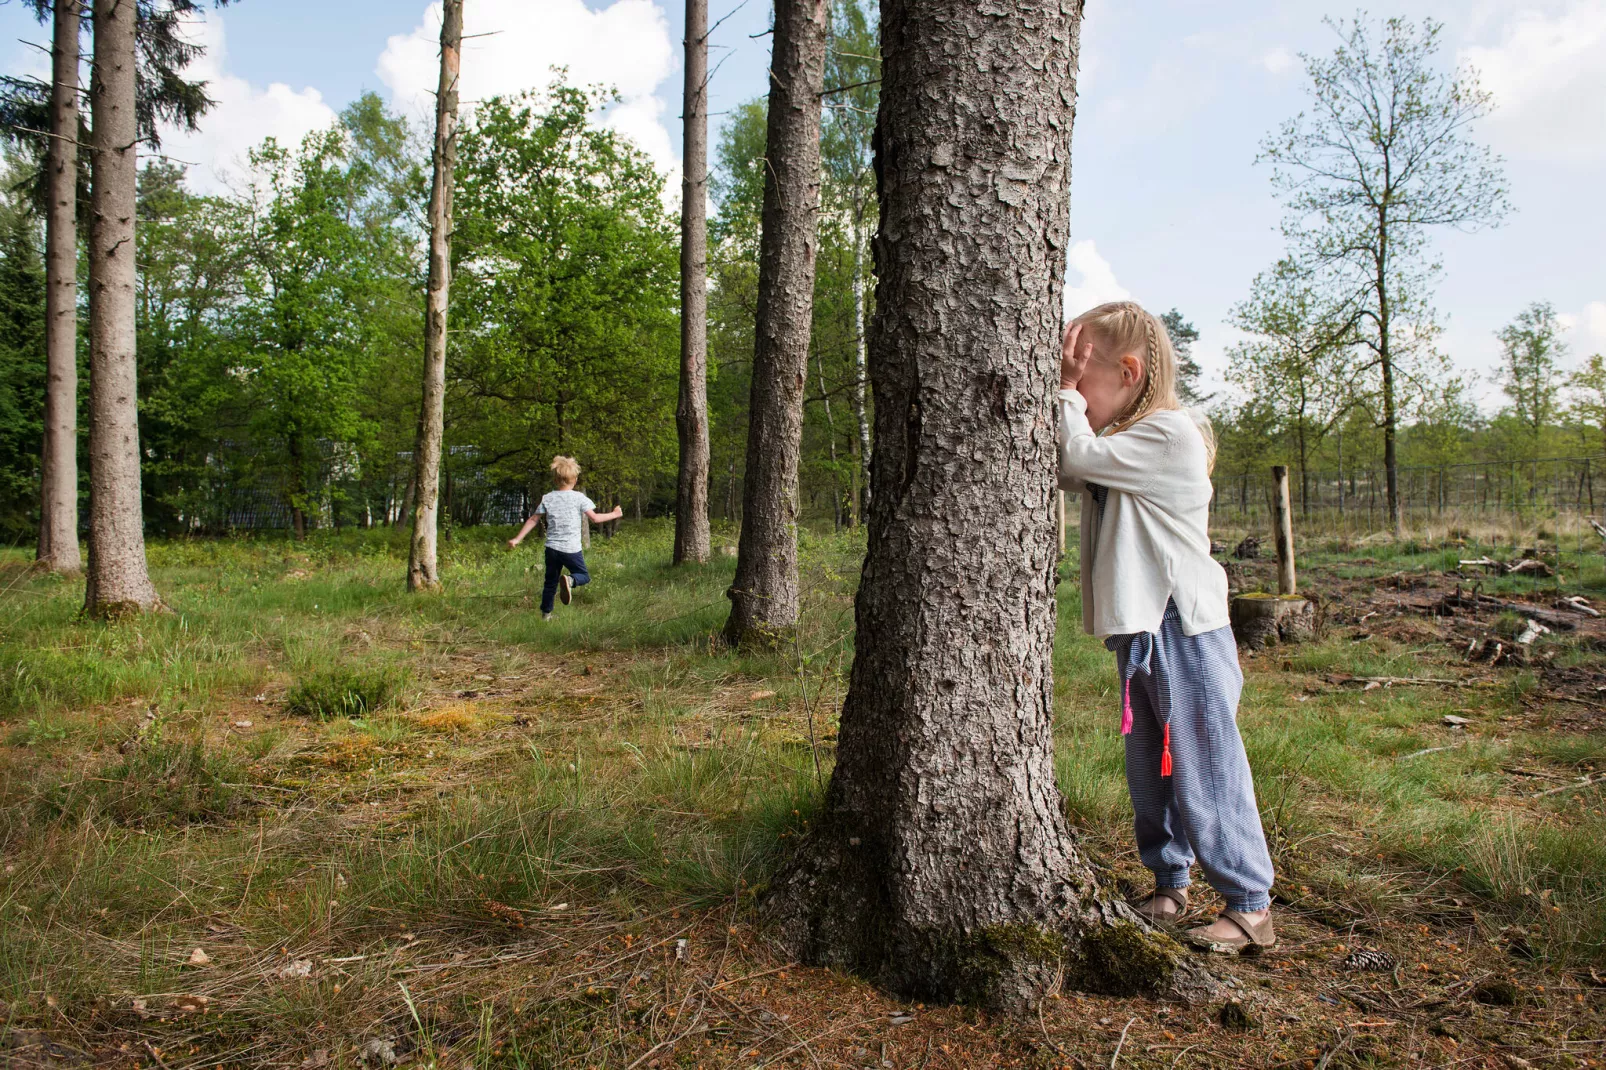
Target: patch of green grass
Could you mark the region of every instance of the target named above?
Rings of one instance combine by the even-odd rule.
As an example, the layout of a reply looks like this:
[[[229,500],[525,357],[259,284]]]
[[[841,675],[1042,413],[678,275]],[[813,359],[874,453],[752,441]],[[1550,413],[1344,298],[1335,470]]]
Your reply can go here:
[[[396,666],[376,667],[343,665],[314,671],[296,683],[285,698],[285,709],[289,714],[324,720],[340,717],[361,718],[389,708],[400,701],[407,682],[407,674]]]
[[[595,580],[549,623],[539,620],[539,555],[500,546],[508,531],[453,531],[443,542],[445,593],[420,598],[404,593],[406,532],[320,532],[302,544],[275,537],[151,544],[153,577],[175,614],[108,625],[78,620],[74,585],[25,575],[9,589],[0,653],[0,854],[16,871],[0,874],[0,996],[29,1020],[92,1019],[107,994],[235,986],[206,1019],[208,1036],[281,1050],[329,1029],[355,1037],[376,1022],[420,1052],[491,1013],[481,1065],[553,1065],[560,1051],[615,1052],[599,997],[560,992],[524,1006],[474,1002],[447,1030],[433,974],[395,974],[386,948],[405,930],[442,939],[423,964],[493,954],[539,927],[566,933],[580,911],[626,923],[695,908],[744,911],[813,819],[833,763],[836,720],[852,654],[852,600],[863,535],[808,532],[802,539],[805,620],[791,646],[729,652],[713,641],[725,618],[733,558],[718,553],[708,566],[668,567],[669,525],[656,521],[595,542],[587,557]],[[1337,635],[1251,660],[1240,719],[1281,877],[1312,883],[1345,917],[1415,919],[1421,889],[1463,897],[1493,924],[1524,924],[1547,963],[1606,962],[1606,826],[1599,787],[1539,797],[1536,792],[1606,767],[1601,735],[1516,730],[1503,723],[1540,682],[1534,674],[1501,670],[1499,687],[1335,689],[1323,675],[1445,676],[1453,652]],[[1123,880],[1135,871],[1113,655],[1081,630],[1074,547],[1061,572],[1055,666],[1056,774],[1071,821]],[[1426,544],[1395,550],[1366,546],[1357,574],[1444,564],[1445,552]],[[272,981],[280,963],[300,955],[354,960],[300,987]],[[219,954],[218,975],[187,973],[181,961],[200,942]],[[1599,656],[1575,643],[1570,664],[1599,666]],[[400,975],[417,998],[415,1019],[394,986]],[[1508,768],[1521,765],[1551,778],[1514,782]],[[1452,711],[1473,718],[1460,734],[1440,723]]]
[[[136,746],[131,752],[82,777],[71,778],[44,793],[41,801],[47,815],[82,821],[105,820],[124,825],[177,825],[225,819],[237,813],[244,801],[238,789],[245,774],[227,754],[208,748],[201,740],[169,741],[153,738]]]

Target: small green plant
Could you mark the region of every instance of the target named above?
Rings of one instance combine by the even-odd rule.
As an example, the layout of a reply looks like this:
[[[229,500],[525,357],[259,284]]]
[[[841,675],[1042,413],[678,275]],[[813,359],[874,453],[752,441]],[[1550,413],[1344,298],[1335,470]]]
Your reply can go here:
[[[68,781],[42,795],[42,800],[50,816],[90,818],[103,817],[124,825],[183,824],[211,821],[229,816],[239,809],[241,772],[224,754],[208,749],[200,739],[172,743],[153,738],[89,776]]]
[[[406,674],[398,668],[358,668],[350,666],[339,666],[331,669],[319,670],[304,678],[293,687],[286,699],[286,710],[291,714],[325,720],[337,717],[360,718],[389,707],[399,700],[407,681]]]
[[[29,718],[15,735],[18,744],[24,746],[37,746],[43,743],[59,742],[68,738],[69,730],[67,724],[59,719],[45,718]]]

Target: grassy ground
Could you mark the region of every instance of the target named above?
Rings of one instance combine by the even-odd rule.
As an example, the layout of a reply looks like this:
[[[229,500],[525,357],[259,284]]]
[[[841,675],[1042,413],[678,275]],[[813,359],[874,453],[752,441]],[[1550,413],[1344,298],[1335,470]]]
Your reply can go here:
[[[1411,577],[1453,569],[1456,547],[1396,544],[1312,549],[1306,575],[1327,601],[1329,624],[1318,643],[1249,657],[1242,723],[1278,865],[1281,945],[1272,955],[1220,966],[1253,1021],[1241,1030],[1220,1024],[1218,1010],[1063,994],[1029,1024],[898,1002],[854,979],[787,964],[755,924],[753,904],[786,841],[804,830],[830,764],[851,642],[851,599],[861,547],[849,536],[804,540],[806,622],[793,648],[755,656],[715,647],[733,560],[671,571],[666,528],[646,524],[591,549],[594,582],[550,624],[539,620],[539,551],[506,552],[496,531],[459,532],[445,544],[446,595],[403,595],[405,540],[388,533],[323,533],[301,545],[271,539],[153,544],[152,571],[172,613],[108,626],[77,620],[80,586],[30,574],[20,553],[0,560],[0,1065],[347,1066],[400,1063],[457,1067],[882,1066],[1112,1066],[1197,1066],[1601,1066],[1606,1024],[1606,715],[1587,689],[1555,704],[1547,673],[1592,680],[1606,661],[1592,635],[1545,636],[1525,665],[1468,665],[1459,646],[1395,614],[1386,628],[1367,618]],[[1078,633],[1074,552],[1061,587],[1059,775],[1072,819],[1123,888],[1144,886],[1131,846],[1110,655]],[[1354,687],[1350,677],[1456,679],[1457,685]],[[1392,969],[1356,971],[1345,960],[1367,947],[1388,953]],[[1553,598],[1556,592],[1501,580],[1512,597]],[[1265,582],[1266,566],[1248,565],[1239,582]]]

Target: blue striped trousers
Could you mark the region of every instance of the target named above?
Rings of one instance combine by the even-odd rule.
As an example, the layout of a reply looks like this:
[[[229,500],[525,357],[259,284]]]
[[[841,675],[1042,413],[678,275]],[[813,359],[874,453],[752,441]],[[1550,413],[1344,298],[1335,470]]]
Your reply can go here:
[[[1235,718],[1243,681],[1233,634],[1228,627],[1190,637],[1184,634],[1175,604],[1169,602],[1159,632],[1110,637],[1105,645],[1116,653],[1124,695],[1129,696],[1132,724],[1125,738],[1127,779],[1135,813],[1135,831],[1140,857],[1161,887],[1188,887],[1190,866],[1197,859],[1210,885],[1237,911],[1255,911],[1267,908],[1274,874],[1256,803],[1252,774]],[[1162,775],[1162,763],[1170,765],[1169,775]]]

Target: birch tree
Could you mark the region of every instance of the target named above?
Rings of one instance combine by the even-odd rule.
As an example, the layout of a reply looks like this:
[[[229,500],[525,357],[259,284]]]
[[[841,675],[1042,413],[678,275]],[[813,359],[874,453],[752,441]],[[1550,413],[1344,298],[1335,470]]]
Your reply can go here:
[[[847,215],[852,264],[851,286],[854,333],[854,378],[850,395],[857,433],[855,444],[859,466],[859,491],[854,512],[861,515],[869,506],[869,468],[872,448],[867,397],[868,240],[875,225],[875,183],[873,169],[873,141],[881,68],[878,41],[860,0],[840,0],[834,11],[830,48],[826,66],[826,124],[823,140],[824,163],[839,210]]]
[[[1412,378],[1419,357],[1432,366],[1434,326],[1430,292],[1439,270],[1429,248],[1429,232],[1446,226],[1466,230],[1497,224],[1508,208],[1500,159],[1471,138],[1471,126],[1495,105],[1470,69],[1448,74],[1438,64],[1443,24],[1394,18],[1375,25],[1362,15],[1351,21],[1329,21],[1341,42],[1329,57],[1304,56],[1311,106],[1262,142],[1262,156],[1275,167],[1274,182],[1287,208],[1283,231],[1297,259],[1322,272],[1324,286],[1361,308],[1360,342],[1371,357],[1359,371],[1375,377],[1383,436],[1389,524],[1400,532],[1397,443],[1403,378]]]
[[[1557,362],[1565,359],[1568,349],[1562,335],[1565,329],[1550,302],[1535,302],[1523,311],[1509,324],[1496,333],[1502,352],[1499,380],[1511,404],[1512,412],[1529,437],[1530,457],[1539,457],[1541,435],[1558,414],[1564,375]]]
[[[439,490],[444,417],[454,175],[457,151],[459,76],[463,18],[463,0],[444,0],[432,175],[429,204],[430,243],[424,341],[425,350],[419,432],[414,453],[416,494],[407,583],[408,591],[439,590],[438,544]]]

